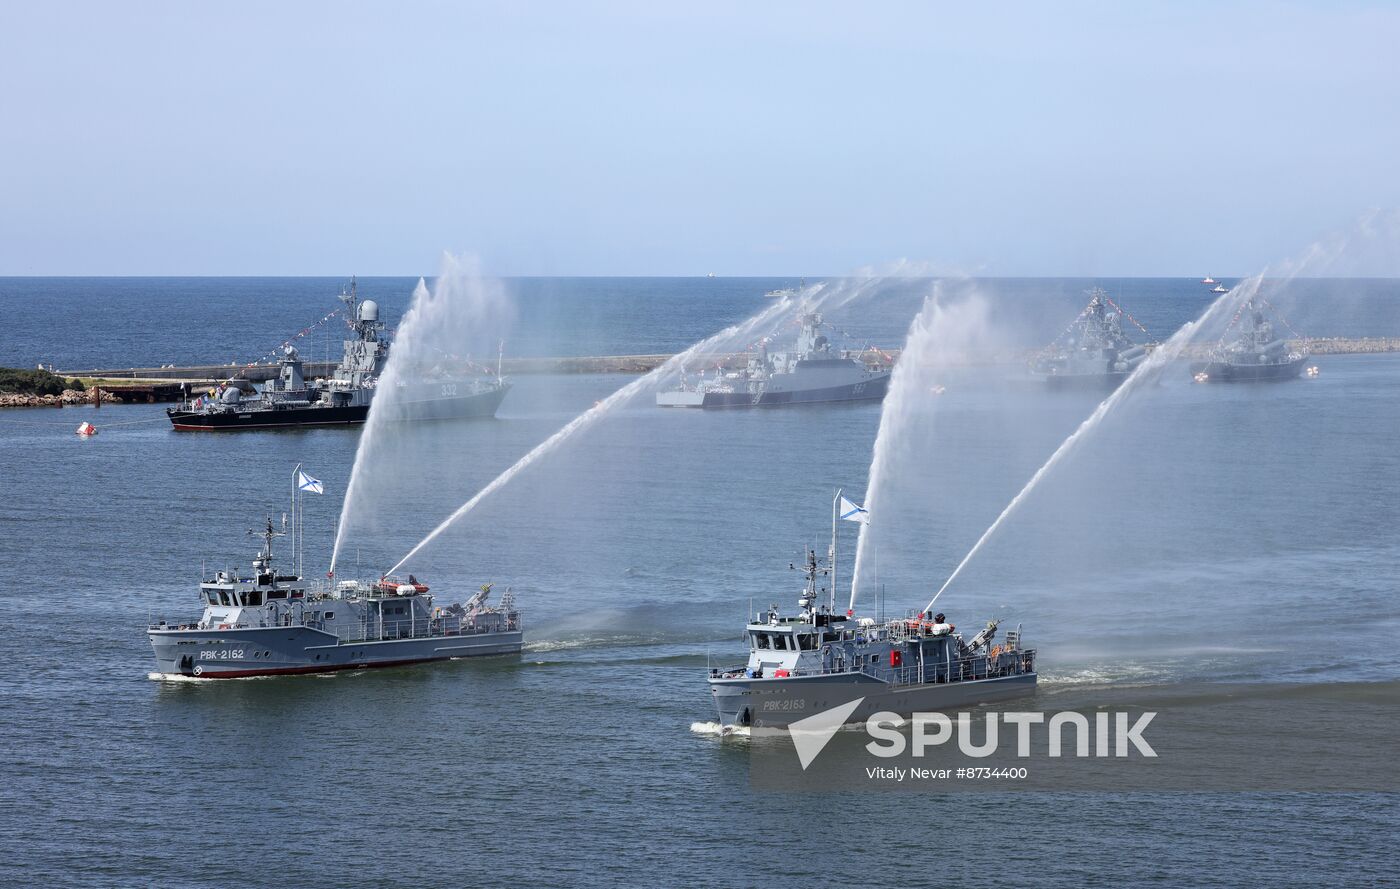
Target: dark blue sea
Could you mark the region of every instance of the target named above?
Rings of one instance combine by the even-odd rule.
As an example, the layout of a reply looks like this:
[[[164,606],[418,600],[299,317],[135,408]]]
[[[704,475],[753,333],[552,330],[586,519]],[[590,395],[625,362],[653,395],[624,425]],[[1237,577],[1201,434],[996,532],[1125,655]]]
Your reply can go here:
[[[778,792],[750,787],[748,741],[695,730],[713,717],[706,667],[743,659],[742,625],[752,606],[794,606],[801,583],[788,564],[829,539],[832,489],[863,494],[881,409],[872,403],[757,412],[670,412],[629,404],[524,472],[439,540],[415,568],[437,593],[461,598],[487,580],[513,590],[526,614],[527,646],[522,658],[223,683],[157,681],[144,629],[151,616],[194,616],[201,566],[246,565],[256,546],[246,531],[287,509],[292,468],[300,462],[325,482],[326,496],[305,499],[307,571],[323,573],[360,432],[347,428],[200,436],[170,431],[161,405],[0,410],[0,747],[8,752],[8,779],[0,783],[0,883],[29,886],[922,885],[972,881],[1016,885],[1379,885],[1390,881],[1400,810],[1392,794],[1235,792],[983,793]],[[1032,495],[939,603],[965,629],[993,615],[1021,626],[1042,657],[1038,706],[1092,707],[1094,688],[1284,681],[1321,692],[1350,680],[1393,686],[1399,681],[1400,355],[1319,356],[1319,376],[1271,386],[1202,386],[1177,368],[1124,403]],[[0,366],[78,368],[253,361],[338,306],[339,279],[0,279]],[[1098,403],[1098,393],[1040,391],[1004,367],[966,369],[927,402],[878,568],[886,613],[921,607],[1011,497]],[[631,377],[522,375],[494,420],[429,427],[411,458],[384,470],[396,493],[368,534],[348,545],[337,575],[377,573],[526,451]],[[671,353],[762,309],[781,279],[525,279],[502,282],[518,310],[508,355]],[[1013,280],[987,282],[1009,341],[1031,345],[1054,338],[1097,283],[1161,340],[1211,301],[1198,280]],[[1301,282],[1286,303],[1289,324],[1311,336],[1400,336],[1400,285],[1382,280]],[[923,284],[831,319],[849,343],[899,347]],[[359,280],[397,319],[417,279]],[[303,337],[303,352],[337,351],[334,324]],[[72,434],[87,419],[103,430],[90,440]]]

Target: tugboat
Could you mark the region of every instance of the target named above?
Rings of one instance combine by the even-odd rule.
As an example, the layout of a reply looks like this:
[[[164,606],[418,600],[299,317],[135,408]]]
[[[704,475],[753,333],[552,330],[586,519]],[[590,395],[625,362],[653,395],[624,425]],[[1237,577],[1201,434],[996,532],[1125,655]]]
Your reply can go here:
[[[1296,348],[1290,348],[1286,340],[1275,335],[1273,324],[1265,316],[1258,304],[1259,297],[1250,297],[1232,323],[1240,323],[1239,334],[1227,344],[1222,340],[1208,361],[1192,363],[1190,369],[1194,379],[1200,382],[1239,382],[1282,381],[1297,378],[1306,364],[1309,354],[1307,347],[1301,344]]]
[[[354,280],[340,299],[347,304],[347,319],[354,338],[344,340],[343,357],[330,380],[307,380],[297,348],[287,344],[278,362],[278,376],[250,394],[233,380],[206,396],[186,400],[166,411],[174,429],[203,431],[323,425],[349,425],[365,423],[388,357],[389,345],[376,301],[358,299]],[[492,417],[511,386],[500,377],[499,364],[494,376],[460,376],[441,372],[422,374],[416,380],[401,382],[394,398],[389,400],[392,419],[403,421]]]
[[[1123,309],[1115,304],[1101,288],[1095,288],[1088,292],[1089,302],[1066,331],[1031,362],[1031,375],[1054,387],[1095,387],[1114,388],[1127,378],[1147,354],[1146,346],[1135,343],[1124,334],[1122,328]]]
[[[968,641],[941,614],[911,613],[906,618],[883,621],[835,611],[833,596],[819,605],[818,578],[832,573],[831,561],[824,567],[809,548],[803,570],[806,580],[795,617],[781,614],[776,604],[758,612],[745,628],[750,652],[746,664],[710,670],[708,681],[722,729],[781,729],[812,714],[860,699],[846,723],[859,723],[880,710],[901,713],[947,709],[1030,695],[1036,686],[1036,650],[1024,648],[1019,627],[1006,633],[1003,643],[993,643],[1000,621],[992,619]]]
[[[283,533],[274,530],[270,517],[261,535],[264,545],[253,561],[251,575],[225,569],[201,581],[199,593],[204,613],[189,624],[161,621],[147,628],[161,677],[236,678],[386,667],[479,656],[519,654],[522,646],[521,617],[508,590],[497,608],[486,605],[492,586],[488,583],[464,603],[437,607],[427,587],[411,575],[403,582],[387,577],[371,583],[346,579],[327,589],[312,589],[298,573],[281,573],[273,567],[272,542]]]
[[[657,393],[657,405],[665,407],[755,407],[884,399],[892,372],[886,362],[871,367],[860,358],[863,353],[834,350],[828,338],[820,332],[822,317],[818,312],[800,315],[801,330],[794,351],[768,353],[765,341],[743,369],[721,373],[715,378],[683,383],[679,389]]]

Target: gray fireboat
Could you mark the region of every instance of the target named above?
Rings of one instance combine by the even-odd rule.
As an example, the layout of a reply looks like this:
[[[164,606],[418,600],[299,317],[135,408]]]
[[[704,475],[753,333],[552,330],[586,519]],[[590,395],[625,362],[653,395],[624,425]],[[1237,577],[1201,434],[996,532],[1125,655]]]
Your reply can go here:
[[[864,361],[865,353],[834,349],[827,336],[821,333],[822,317],[819,313],[805,313],[800,317],[801,329],[793,351],[768,353],[765,339],[743,368],[736,370],[717,370],[716,376],[684,381],[678,389],[657,393],[658,406],[707,408],[756,407],[884,399],[892,372],[888,363],[880,356],[875,364]]]
[[[492,585],[486,584],[463,604],[436,606],[428,588],[411,575],[403,581],[385,577],[373,582],[346,580],[327,588],[313,588],[297,573],[279,573],[273,566],[272,542],[280,534],[269,520],[260,535],[264,541],[248,575],[225,569],[200,582],[201,617],[189,623],[160,621],[147,627],[159,676],[217,679],[368,669],[481,656],[520,654],[522,643],[521,617],[508,590],[497,607],[487,606]]]
[[[1224,338],[1207,361],[1193,363],[1190,369],[1194,379],[1200,382],[1275,382],[1297,378],[1307,362],[1309,351],[1304,343],[1291,348],[1288,342],[1275,334],[1273,323],[1265,317],[1256,297],[1250,297],[1232,323],[1239,323],[1239,334],[1227,343]]]
[[[835,531],[830,556],[824,567],[813,550],[808,550],[803,570],[806,580],[795,615],[783,615],[776,604],[756,614],[745,629],[750,654],[745,664],[710,670],[709,684],[722,729],[780,729],[807,716],[861,699],[846,721],[855,724],[882,710],[898,713],[944,710],[1030,695],[1036,686],[1035,650],[1023,648],[1020,628],[1006,632],[1003,643],[993,642],[1001,622],[994,618],[968,640],[939,614],[912,611],[904,618],[879,621],[870,617],[856,617],[852,607],[843,614],[835,610],[834,591],[820,604],[819,578],[834,574]]]
[[[1122,329],[1122,319],[1126,313],[1099,287],[1089,291],[1090,301],[1061,336],[1032,360],[1030,373],[1050,386],[1065,387],[1114,388],[1127,378],[1148,353],[1146,347],[1129,339]]]
[[[354,425],[366,422],[372,401],[378,393],[389,350],[385,323],[379,319],[379,306],[374,300],[358,300],[354,279],[340,298],[347,306],[347,323],[353,336],[343,342],[343,357],[330,379],[307,380],[299,353],[294,346],[286,345],[278,362],[278,376],[266,382],[258,392],[245,382],[232,380],[205,397],[189,398],[166,412],[175,430],[211,431],[325,425]],[[442,367],[414,368],[410,379],[397,381],[394,396],[384,400],[393,421],[412,421],[492,417],[511,386],[501,378],[499,362],[494,374],[464,374]]]

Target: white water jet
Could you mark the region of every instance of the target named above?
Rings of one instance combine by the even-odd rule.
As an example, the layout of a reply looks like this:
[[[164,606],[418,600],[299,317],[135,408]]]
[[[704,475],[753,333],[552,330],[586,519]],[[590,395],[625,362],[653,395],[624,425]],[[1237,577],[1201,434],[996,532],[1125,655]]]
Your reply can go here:
[[[407,311],[396,330],[387,363],[376,384],[376,393],[360,438],[340,514],[329,570],[333,574],[344,546],[357,521],[374,512],[379,490],[392,497],[403,466],[412,465],[417,445],[414,426],[395,419],[403,383],[440,359],[459,364],[472,356],[488,361],[514,317],[514,306],[497,281],[483,278],[475,261],[444,253],[439,274],[431,288],[420,277]]]
[[[883,276],[840,282],[834,286],[823,283],[814,284],[794,297],[785,297],[748,319],[696,343],[638,379],[631,382],[576,417],[490,482],[445,519],[388,570],[386,574],[395,573],[444,532],[529,466],[559,447],[570,438],[590,427],[607,414],[680,371],[699,355],[750,337],[774,320],[788,313],[836,310],[876,291],[887,277]],[[888,276],[912,274],[912,270],[907,263],[899,263]]]
[[[400,568],[456,522],[474,509],[480,502],[510,481],[527,467],[557,448],[574,435],[592,425],[616,407],[648,388],[658,379],[677,371],[696,356],[720,343],[749,334],[784,313],[793,309],[796,303],[789,298],[784,298],[754,317],[693,345],[645,375],[624,386],[573,419],[499,475],[445,519],[386,572],[390,575]]]
[[[1083,438],[1100,424],[1106,414],[1124,400],[1148,378],[1179,357],[1184,346],[1228,305],[1241,304],[1258,292],[1263,274],[1241,283],[1210,304],[1196,320],[1186,323],[1164,343],[1149,354],[1117,389],[1102,401],[1088,418],[1070,435],[1066,438],[984,532],[935,594],[924,610],[931,611],[938,598],[948,588],[1004,522],[1037,486],[1043,477],[1069,454]]]
[[[951,366],[961,360],[971,351],[987,351],[990,331],[989,307],[985,299],[976,293],[947,303],[949,282],[939,280],[925,300],[919,312],[910,324],[900,358],[892,374],[890,387],[883,404],[868,478],[864,505],[870,512],[870,521],[861,525],[858,536],[848,609],[854,609],[867,559],[871,558],[876,524],[881,521],[880,504],[901,451],[918,445],[910,439],[909,428],[921,399],[927,399],[931,389],[940,382]]]

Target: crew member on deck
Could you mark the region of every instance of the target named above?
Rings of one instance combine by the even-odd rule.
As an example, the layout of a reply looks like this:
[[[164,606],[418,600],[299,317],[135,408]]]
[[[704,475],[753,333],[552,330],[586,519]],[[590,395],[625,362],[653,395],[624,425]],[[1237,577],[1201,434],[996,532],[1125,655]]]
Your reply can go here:
[[[946,618],[943,613],[939,613],[934,616],[934,623],[931,631],[933,635],[938,636],[947,635],[955,632],[955,626],[946,622]]]

